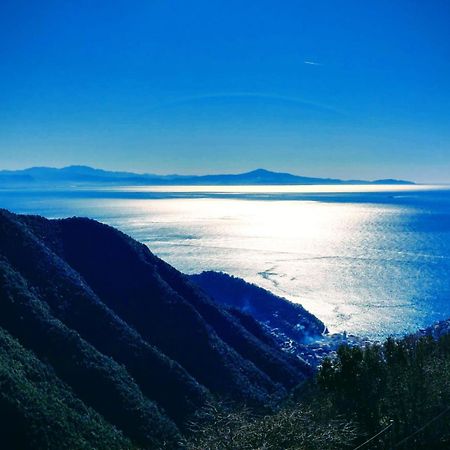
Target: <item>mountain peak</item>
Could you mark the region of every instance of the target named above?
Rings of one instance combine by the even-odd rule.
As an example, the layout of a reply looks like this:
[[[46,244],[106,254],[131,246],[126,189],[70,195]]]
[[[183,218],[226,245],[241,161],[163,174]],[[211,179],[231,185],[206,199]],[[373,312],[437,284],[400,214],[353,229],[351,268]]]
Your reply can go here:
[[[95,171],[102,170],[100,169],[96,169],[92,167],[85,165],[70,165],[62,168],[61,170],[72,171]]]
[[[265,175],[269,174],[272,175],[276,173],[277,172],[270,171],[266,169],[262,168],[258,168],[256,169],[246,173],[248,175]]]

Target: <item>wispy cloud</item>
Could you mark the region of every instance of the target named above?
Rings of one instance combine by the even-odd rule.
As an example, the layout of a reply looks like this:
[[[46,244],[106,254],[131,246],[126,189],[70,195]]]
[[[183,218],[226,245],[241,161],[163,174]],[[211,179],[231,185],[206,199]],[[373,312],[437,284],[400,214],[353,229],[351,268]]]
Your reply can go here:
[[[304,60],[303,63],[308,65],[319,66],[323,66],[321,65],[323,64],[319,63],[309,60]]]
[[[189,96],[176,98],[165,102],[155,107],[157,109],[204,101],[216,100],[247,99],[257,99],[271,101],[277,101],[286,103],[297,104],[304,107],[310,107],[321,110],[340,115],[346,115],[343,111],[337,109],[332,106],[293,96],[289,96],[273,93],[251,92],[216,92],[218,93],[213,93]],[[321,65],[318,62],[317,65]]]

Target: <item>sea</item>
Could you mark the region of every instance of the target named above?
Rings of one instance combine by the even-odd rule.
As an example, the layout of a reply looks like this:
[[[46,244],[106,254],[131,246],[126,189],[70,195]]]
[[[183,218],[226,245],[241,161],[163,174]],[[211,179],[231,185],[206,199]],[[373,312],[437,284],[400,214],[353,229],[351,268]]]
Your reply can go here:
[[[36,214],[51,218],[78,216],[90,217],[118,228],[149,247],[151,251],[185,273],[196,273],[206,270],[224,271],[256,284],[303,306],[322,320],[332,332],[346,332],[370,339],[382,339],[390,335],[399,336],[450,317],[450,186],[396,185],[339,185],[330,186],[76,186],[67,188],[0,189],[0,207],[19,213]]]

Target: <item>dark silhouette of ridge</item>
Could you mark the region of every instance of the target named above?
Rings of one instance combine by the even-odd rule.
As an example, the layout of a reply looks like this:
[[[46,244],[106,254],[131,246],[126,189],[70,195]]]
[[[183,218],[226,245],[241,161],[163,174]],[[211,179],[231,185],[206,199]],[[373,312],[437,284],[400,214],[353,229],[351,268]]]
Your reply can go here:
[[[136,447],[117,429],[112,426],[94,410],[75,397],[70,387],[59,379],[48,365],[40,361],[33,352],[24,348],[10,334],[0,327],[0,416],[1,444],[4,449],[36,450],[42,448],[74,449],[91,448],[102,450],[130,450]]]
[[[241,279],[222,272],[206,271],[200,274],[190,275],[190,280],[200,287],[217,302],[226,306],[234,308],[242,312],[247,316],[265,324],[270,328],[292,339],[299,344],[306,344],[312,339],[316,339],[327,332],[326,326],[320,320],[304,309],[301,305],[293,303],[283,298],[279,297],[264,289]]]
[[[258,406],[273,407],[294,386],[310,375],[311,369],[305,362],[284,352],[258,322],[214,301],[184,275],[152,254],[147,248],[117,230],[89,219],[48,220],[38,216],[20,216],[0,209],[0,345],[2,333],[18,348],[17,352],[41,373],[45,383],[51,384],[54,377],[62,388],[54,392],[55,396],[65,396],[66,389],[78,404],[94,414],[105,437],[105,444],[114,438],[125,449],[130,442],[141,448],[177,448],[186,423],[205,403],[217,397]],[[13,407],[1,388],[0,393],[0,417],[9,414],[12,407],[26,430],[39,418],[28,418],[22,409]],[[7,372],[7,362],[1,359],[3,350],[0,346],[0,375]],[[93,448],[95,440],[86,440],[85,448]],[[76,430],[68,426],[68,436],[76,435]],[[40,368],[43,363],[51,372],[51,376]],[[35,386],[35,379],[25,379],[30,386]],[[63,414],[74,414],[68,405]],[[27,397],[23,402],[33,404],[35,400]]]

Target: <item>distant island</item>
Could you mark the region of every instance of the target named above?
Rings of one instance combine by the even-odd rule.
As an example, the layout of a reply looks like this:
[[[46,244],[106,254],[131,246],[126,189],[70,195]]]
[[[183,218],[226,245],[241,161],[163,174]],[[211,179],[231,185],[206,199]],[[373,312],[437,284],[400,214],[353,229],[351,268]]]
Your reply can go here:
[[[48,184],[54,185],[77,184],[102,184],[125,185],[185,185],[200,186],[213,185],[217,186],[236,185],[339,185],[344,184],[385,185],[414,185],[412,181],[393,179],[382,179],[370,181],[364,180],[346,180],[330,178],[321,178],[307,177],[286,173],[275,172],[263,169],[258,169],[248,172],[237,174],[195,175],[174,175],[140,174],[129,172],[118,172],[92,168],[87,166],[69,166],[61,168],[41,167],[34,167],[21,170],[0,170],[0,186],[10,185],[21,186]]]

